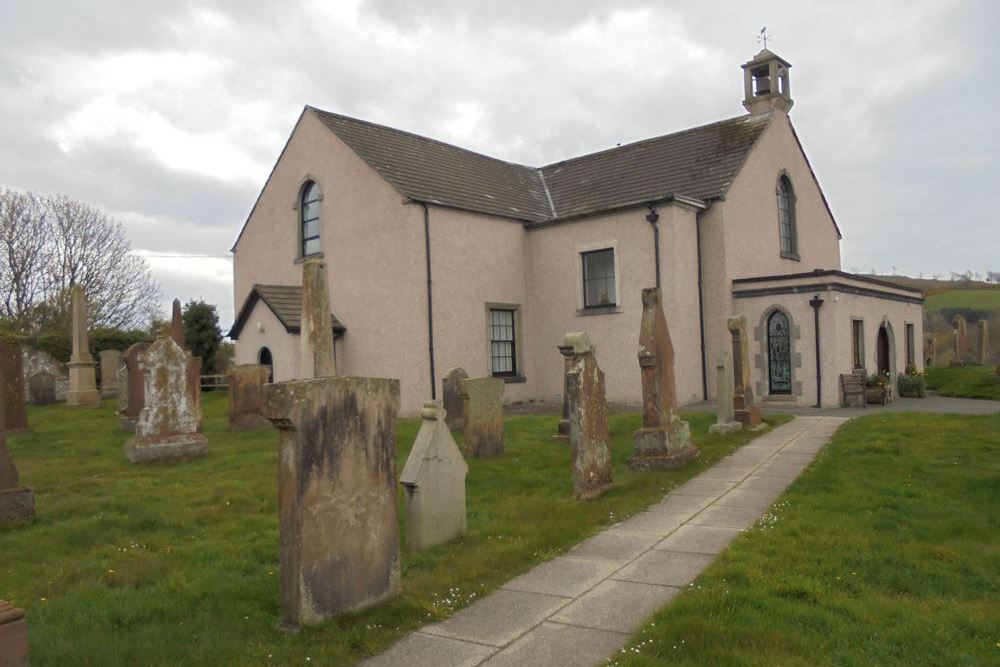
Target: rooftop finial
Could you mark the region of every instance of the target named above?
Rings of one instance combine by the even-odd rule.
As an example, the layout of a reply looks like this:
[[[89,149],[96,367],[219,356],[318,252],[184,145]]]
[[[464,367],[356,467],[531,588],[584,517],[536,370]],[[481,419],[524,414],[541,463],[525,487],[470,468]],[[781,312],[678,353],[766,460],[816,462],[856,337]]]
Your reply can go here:
[[[766,33],[766,26],[761,28],[757,38],[758,43],[762,43],[764,49],[767,49],[767,44],[769,39],[774,39]]]

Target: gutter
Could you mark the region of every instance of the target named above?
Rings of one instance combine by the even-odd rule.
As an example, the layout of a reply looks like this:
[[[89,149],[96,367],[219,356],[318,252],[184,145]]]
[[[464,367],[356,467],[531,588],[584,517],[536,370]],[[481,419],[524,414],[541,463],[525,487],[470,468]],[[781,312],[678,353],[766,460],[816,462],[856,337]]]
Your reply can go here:
[[[822,395],[821,354],[820,351],[820,324],[819,311],[824,301],[818,293],[808,302],[814,311],[815,345],[815,351],[816,357],[815,361],[816,367],[817,399],[815,407],[821,409]]]
[[[429,218],[429,207],[427,203],[420,202],[423,209],[423,213],[425,244],[427,303],[428,347],[431,393],[432,400],[436,400],[436,382],[433,325],[433,308],[432,269]]]

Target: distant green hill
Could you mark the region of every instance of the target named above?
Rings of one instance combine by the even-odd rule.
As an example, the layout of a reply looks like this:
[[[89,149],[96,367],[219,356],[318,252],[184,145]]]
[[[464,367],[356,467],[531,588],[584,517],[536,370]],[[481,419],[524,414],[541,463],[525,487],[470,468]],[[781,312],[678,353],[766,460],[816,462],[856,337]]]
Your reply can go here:
[[[959,289],[933,294],[927,296],[924,306],[925,311],[937,311],[947,308],[959,308],[991,311],[1000,313],[1000,287],[993,289],[977,289],[967,290]]]

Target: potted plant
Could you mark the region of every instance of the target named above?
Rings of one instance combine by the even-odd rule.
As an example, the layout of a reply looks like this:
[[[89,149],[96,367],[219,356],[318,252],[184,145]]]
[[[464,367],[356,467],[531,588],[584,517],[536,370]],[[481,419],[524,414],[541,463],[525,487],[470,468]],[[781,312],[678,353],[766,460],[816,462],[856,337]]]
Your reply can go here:
[[[912,364],[907,366],[905,373],[898,376],[897,384],[899,396],[903,397],[924,398],[926,395],[926,387],[925,374],[917,369],[915,365]]]
[[[869,404],[878,404],[883,405],[888,402],[889,373],[874,373],[866,376],[866,402]]]

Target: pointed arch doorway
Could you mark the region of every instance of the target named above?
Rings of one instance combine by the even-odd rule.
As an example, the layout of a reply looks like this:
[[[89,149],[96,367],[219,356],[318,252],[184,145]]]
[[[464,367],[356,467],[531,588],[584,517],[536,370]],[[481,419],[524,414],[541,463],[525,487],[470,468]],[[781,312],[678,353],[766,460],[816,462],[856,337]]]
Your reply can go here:
[[[878,331],[876,343],[876,363],[878,375],[892,375],[892,345],[890,325],[886,322],[883,322]]]
[[[268,383],[274,383],[273,366],[273,361],[272,354],[268,347],[265,346],[260,349],[258,357],[258,361],[259,365],[266,366],[269,374],[268,379]]]

